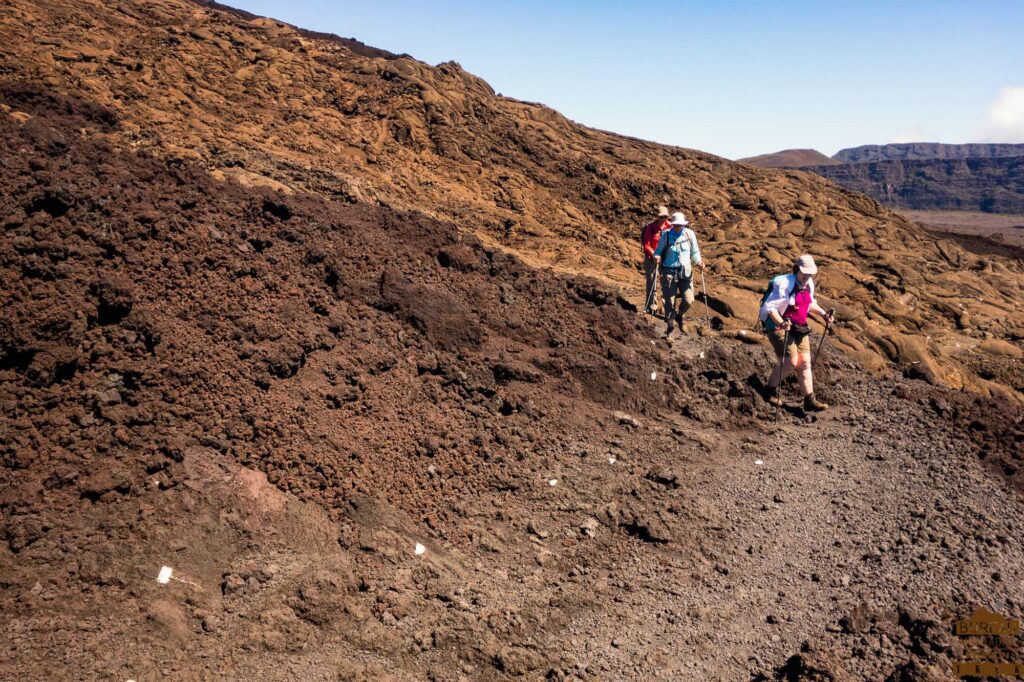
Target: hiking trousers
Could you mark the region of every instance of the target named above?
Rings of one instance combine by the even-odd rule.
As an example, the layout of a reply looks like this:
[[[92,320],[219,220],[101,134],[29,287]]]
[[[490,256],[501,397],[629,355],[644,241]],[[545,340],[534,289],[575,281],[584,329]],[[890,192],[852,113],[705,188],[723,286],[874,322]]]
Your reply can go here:
[[[689,276],[685,275],[682,268],[667,269],[662,267],[661,274],[661,281],[665,320],[670,323],[678,317],[684,316],[694,302],[694,296],[692,274]]]
[[[656,306],[656,295],[655,291],[657,287],[658,273],[658,265],[654,258],[648,257],[644,257],[644,270],[646,282],[645,293],[645,299],[644,299],[646,311],[652,311]]]

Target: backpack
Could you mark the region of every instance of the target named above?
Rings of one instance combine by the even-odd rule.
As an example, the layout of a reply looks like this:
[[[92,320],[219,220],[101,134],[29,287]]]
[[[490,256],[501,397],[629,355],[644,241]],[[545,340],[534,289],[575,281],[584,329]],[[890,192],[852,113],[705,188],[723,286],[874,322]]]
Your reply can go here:
[[[801,338],[811,332],[809,325],[800,325],[792,324],[792,332],[795,338]],[[765,333],[771,333],[777,326],[769,314],[763,322],[758,317],[758,322]],[[758,309],[760,311],[772,292],[775,278],[783,275],[779,275],[770,279],[766,289],[762,296]],[[754,329],[758,329],[756,323]]]
[[[758,318],[755,322],[754,329],[757,330],[759,326],[765,333],[770,333],[775,329],[776,324],[769,314],[764,321],[760,321],[760,311],[770,296],[774,286],[774,279],[783,275],[776,275],[769,279],[765,290],[760,300],[758,308]]]
[[[670,246],[666,240],[663,250],[664,255],[661,258],[667,258],[669,248],[673,247],[681,241],[682,238],[688,245],[692,245],[690,234],[691,230],[685,226],[681,234],[681,239],[677,238]],[[670,225],[667,229],[662,230],[662,234],[669,232],[673,229]]]

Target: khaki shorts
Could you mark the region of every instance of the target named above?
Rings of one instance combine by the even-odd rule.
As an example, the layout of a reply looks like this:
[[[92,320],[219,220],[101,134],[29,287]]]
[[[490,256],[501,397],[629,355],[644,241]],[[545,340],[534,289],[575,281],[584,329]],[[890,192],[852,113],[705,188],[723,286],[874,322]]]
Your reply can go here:
[[[794,357],[798,354],[808,354],[811,352],[810,343],[810,334],[807,334],[797,343],[791,336],[785,350],[785,356],[788,358]],[[777,356],[781,359],[783,356],[783,345],[786,340],[786,332],[781,329],[776,329],[768,333],[768,337]]]

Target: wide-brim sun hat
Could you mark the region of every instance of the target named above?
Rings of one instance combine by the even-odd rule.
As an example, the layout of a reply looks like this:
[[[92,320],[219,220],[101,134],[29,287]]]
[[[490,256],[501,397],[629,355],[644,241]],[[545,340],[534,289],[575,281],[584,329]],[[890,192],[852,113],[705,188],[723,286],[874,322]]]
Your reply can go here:
[[[670,214],[669,210],[667,206],[659,206],[657,215],[659,218],[662,217],[668,218]]]
[[[689,221],[685,218],[684,214],[680,212],[677,212],[671,215],[670,224],[677,226],[685,226],[689,225]]]
[[[794,263],[801,273],[808,275],[815,275],[817,272],[817,267],[812,256],[808,254],[803,254]]]

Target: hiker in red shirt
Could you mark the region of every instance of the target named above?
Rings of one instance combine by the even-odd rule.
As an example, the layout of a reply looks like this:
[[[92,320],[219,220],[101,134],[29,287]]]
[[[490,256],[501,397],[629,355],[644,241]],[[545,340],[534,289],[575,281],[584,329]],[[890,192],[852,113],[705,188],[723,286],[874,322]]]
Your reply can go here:
[[[645,312],[654,315],[654,302],[658,276],[658,265],[653,255],[662,231],[669,229],[669,209],[665,206],[658,206],[658,217],[644,227],[641,240],[643,249],[644,269],[646,281],[645,298]]]

